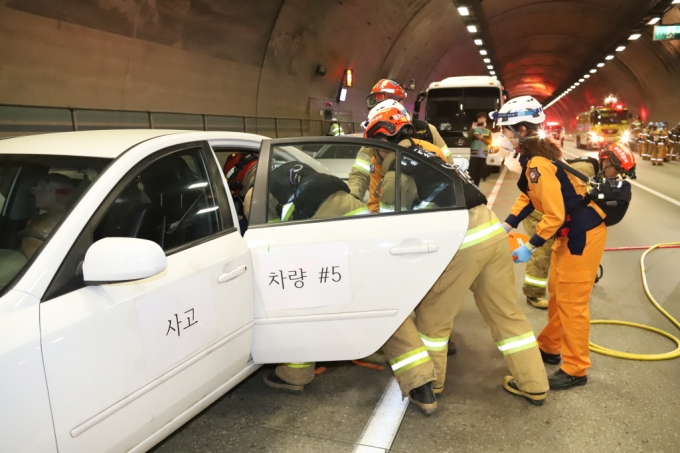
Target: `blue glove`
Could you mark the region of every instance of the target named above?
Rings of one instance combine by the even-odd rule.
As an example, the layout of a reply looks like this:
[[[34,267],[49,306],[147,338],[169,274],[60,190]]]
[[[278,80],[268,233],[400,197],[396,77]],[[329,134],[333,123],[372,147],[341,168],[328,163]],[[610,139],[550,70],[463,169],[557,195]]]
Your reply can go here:
[[[512,252],[512,256],[513,260],[517,263],[522,263],[527,262],[531,259],[532,251],[528,248],[526,244],[524,244],[516,249]]]

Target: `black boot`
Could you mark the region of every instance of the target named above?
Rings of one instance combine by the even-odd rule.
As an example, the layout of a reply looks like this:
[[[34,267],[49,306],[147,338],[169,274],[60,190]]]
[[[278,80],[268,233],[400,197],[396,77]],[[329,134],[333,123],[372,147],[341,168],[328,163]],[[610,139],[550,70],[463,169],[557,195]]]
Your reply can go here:
[[[570,375],[563,371],[564,370],[559,369],[549,377],[548,381],[551,389],[556,390],[562,390],[577,386],[581,386],[586,385],[587,381],[587,376],[578,377]]]
[[[559,354],[555,354],[547,353],[539,349],[542,360],[545,364],[553,365],[557,365],[560,364],[561,360],[561,355]]]
[[[426,415],[430,415],[435,413],[437,409],[437,403],[431,381],[410,391],[409,396],[410,402],[414,404]]]
[[[543,405],[546,399],[546,393],[533,393],[525,392],[519,389],[513,377],[511,376],[506,376],[502,384],[504,389],[505,390],[510,393],[521,397],[525,399],[530,403],[535,406],[539,406]]]

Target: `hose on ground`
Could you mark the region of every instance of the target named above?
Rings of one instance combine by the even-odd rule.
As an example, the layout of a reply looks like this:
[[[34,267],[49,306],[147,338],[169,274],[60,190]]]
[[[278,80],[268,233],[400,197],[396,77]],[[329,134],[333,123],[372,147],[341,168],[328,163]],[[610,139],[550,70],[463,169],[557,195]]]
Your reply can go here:
[[[591,324],[610,324],[621,325],[639,328],[657,333],[668,338],[676,343],[676,349],[670,352],[655,354],[643,354],[623,352],[614,350],[600,346],[592,342],[589,343],[589,349],[594,352],[613,357],[632,360],[649,361],[667,360],[680,357],[680,339],[665,331],[646,325],[631,322],[616,320],[591,320]],[[655,307],[670,321],[680,330],[680,323],[663,308],[660,305],[654,298],[649,289],[644,261],[647,254],[658,248],[676,248],[680,247],[680,242],[671,242],[658,244],[650,247],[625,247],[609,249],[605,251],[633,250],[647,248],[640,258],[641,275],[644,289],[648,298]]]

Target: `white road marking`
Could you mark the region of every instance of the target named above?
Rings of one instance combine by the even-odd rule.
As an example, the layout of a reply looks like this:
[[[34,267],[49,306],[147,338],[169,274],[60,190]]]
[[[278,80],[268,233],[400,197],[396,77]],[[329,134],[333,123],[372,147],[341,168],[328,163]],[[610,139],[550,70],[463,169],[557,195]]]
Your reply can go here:
[[[377,448],[386,451],[390,449],[400,426],[409,403],[408,398],[403,398],[397,381],[392,377],[382,396],[354,448],[352,453],[375,453]]]
[[[385,450],[390,450],[409,404],[408,398],[403,398],[397,381],[392,377],[386,388],[354,448],[352,453],[376,453],[376,449]],[[487,207],[491,209],[501,188],[502,183],[507,172],[507,167],[503,167],[498,179],[488,198]]]
[[[674,204],[680,207],[680,201],[676,200],[650,188],[635,181],[628,179],[632,186],[638,187],[669,202]],[[570,155],[574,157],[581,157],[577,155],[567,151],[562,152]]]
[[[507,167],[503,166],[503,168],[495,185],[491,193],[488,198],[487,207],[491,209],[501,188],[502,183],[507,172]]]

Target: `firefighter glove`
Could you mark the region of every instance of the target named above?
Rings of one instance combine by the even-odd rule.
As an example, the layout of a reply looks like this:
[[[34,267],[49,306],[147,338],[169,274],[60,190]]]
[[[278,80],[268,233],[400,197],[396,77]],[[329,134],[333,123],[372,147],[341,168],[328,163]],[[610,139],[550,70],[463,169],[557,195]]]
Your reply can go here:
[[[517,263],[521,263],[528,262],[531,258],[534,249],[531,249],[525,244],[516,249],[512,252],[512,256],[513,260]]]

